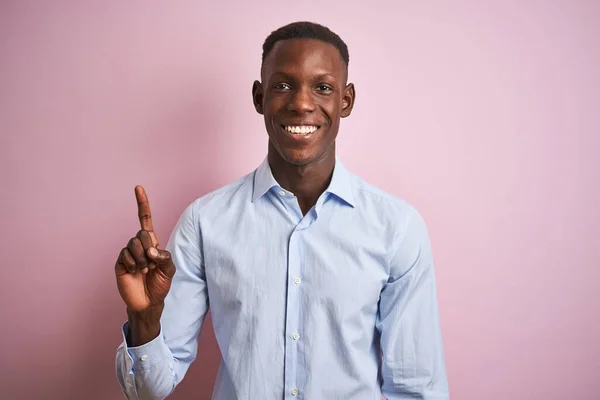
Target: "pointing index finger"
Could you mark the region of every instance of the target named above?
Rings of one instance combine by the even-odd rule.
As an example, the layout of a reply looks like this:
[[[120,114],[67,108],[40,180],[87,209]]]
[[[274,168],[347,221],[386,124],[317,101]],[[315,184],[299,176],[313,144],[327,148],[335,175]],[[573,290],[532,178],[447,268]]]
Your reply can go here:
[[[141,229],[146,231],[153,232],[153,226],[150,207],[148,199],[144,189],[142,186],[139,185],[135,187],[135,194],[137,202],[138,208],[138,215],[140,223]]]

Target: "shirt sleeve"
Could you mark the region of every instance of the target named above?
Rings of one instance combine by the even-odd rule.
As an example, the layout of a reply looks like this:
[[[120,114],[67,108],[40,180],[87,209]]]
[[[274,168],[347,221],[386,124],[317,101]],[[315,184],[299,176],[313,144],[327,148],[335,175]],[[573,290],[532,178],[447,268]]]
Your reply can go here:
[[[141,346],[128,348],[126,340],[128,325],[123,326],[123,343],[117,348],[116,361],[116,374],[122,390],[129,400],[161,400],[166,398],[183,378],[197,355],[198,337],[208,310],[208,298],[202,251],[202,241],[195,209],[192,203],[183,213],[172,233],[166,248],[171,254],[176,270],[169,293],[166,298],[163,313],[161,317],[161,330],[157,338]]]
[[[412,399],[435,400],[448,400],[449,396],[438,307],[433,261],[430,243],[426,226],[422,217],[412,208],[409,215],[405,220],[398,232],[390,265],[389,279],[381,293],[377,323],[382,353],[382,393],[389,400]]]

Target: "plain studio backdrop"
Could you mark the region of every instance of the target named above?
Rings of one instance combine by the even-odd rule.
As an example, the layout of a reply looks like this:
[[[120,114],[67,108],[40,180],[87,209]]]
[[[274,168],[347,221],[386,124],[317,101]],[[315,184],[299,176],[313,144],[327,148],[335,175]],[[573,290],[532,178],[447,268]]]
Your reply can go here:
[[[267,138],[262,119],[251,106],[251,87],[259,72],[262,40],[274,29],[295,20],[309,20],[328,25],[346,41],[350,50],[350,80],[356,84],[357,99],[353,115],[342,122],[337,151],[348,168],[370,182],[413,204],[427,221],[433,245],[451,396],[452,400],[594,400],[600,391],[600,160],[600,1],[366,1],[258,1],[0,1],[0,238],[2,256],[0,282],[0,398],[10,400],[53,399],[122,400],[113,364],[126,313],[116,289],[113,267],[118,252],[139,229],[133,187],[140,183],[147,189],[159,238],[165,243],[180,213],[189,202],[255,169],[266,154]],[[201,336],[200,355],[171,399],[209,399],[220,357],[209,319]]]

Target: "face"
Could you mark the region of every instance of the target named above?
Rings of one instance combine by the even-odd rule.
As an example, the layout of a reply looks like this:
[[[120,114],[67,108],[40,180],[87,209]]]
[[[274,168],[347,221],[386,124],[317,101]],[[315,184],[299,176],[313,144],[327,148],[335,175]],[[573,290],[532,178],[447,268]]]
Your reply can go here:
[[[270,142],[269,152],[275,151],[283,160],[293,165],[304,166],[318,161],[326,157],[335,157],[335,142],[338,132],[341,118],[349,116],[353,106],[355,96],[353,84],[346,85],[346,67],[336,47],[323,41],[310,39],[295,39],[277,42],[265,60],[261,75],[262,82],[255,81],[253,88],[253,98],[256,111],[263,115]]]

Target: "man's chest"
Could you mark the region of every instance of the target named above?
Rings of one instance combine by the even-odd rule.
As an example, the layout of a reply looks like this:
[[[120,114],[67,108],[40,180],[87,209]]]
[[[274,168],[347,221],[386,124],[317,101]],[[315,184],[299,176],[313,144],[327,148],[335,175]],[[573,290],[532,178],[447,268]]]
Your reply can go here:
[[[331,224],[323,227],[315,223],[304,229],[291,226],[273,226],[268,223],[258,223],[251,226],[242,226],[204,240],[203,253],[211,306],[227,311],[235,311],[241,315],[252,315],[258,310],[275,310],[286,311],[285,304],[302,303],[307,310],[313,307],[333,307],[340,316],[363,310],[368,313],[374,313],[381,290],[387,279],[388,250],[384,238],[377,237],[370,230],[346,224]]]

